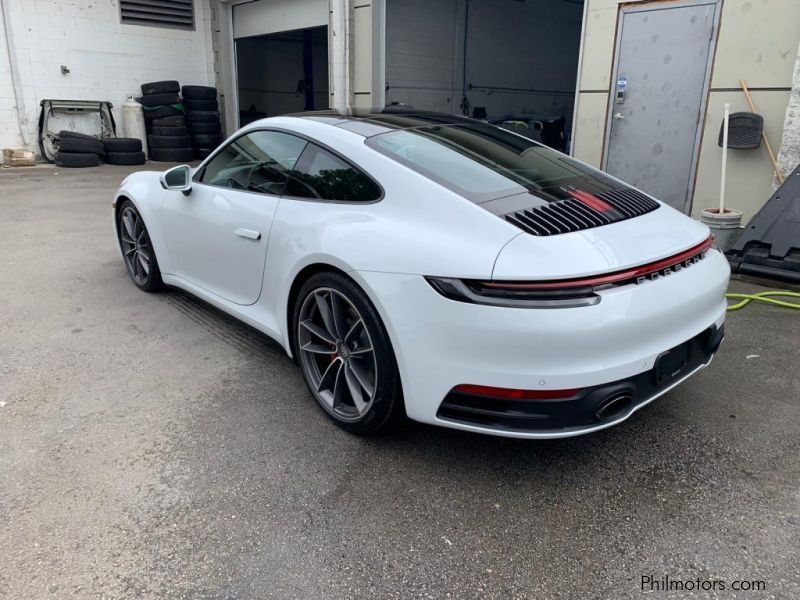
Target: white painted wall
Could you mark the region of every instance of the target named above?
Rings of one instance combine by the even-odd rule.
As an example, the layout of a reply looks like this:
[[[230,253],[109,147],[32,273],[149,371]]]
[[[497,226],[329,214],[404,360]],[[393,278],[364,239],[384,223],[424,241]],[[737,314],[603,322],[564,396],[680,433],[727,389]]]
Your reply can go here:
[[[516,112],[562,114],[571,122],[581,30],[582,5],[561,0],[469,0],[466,82],[476,87],[465,92],[471,107],[485,106],[489,115]],[[422,0],[387,0],[386,33],[386,78],[388,85],[387,102],[400,101],[416,107],[461,113],[463,38],[466,0],[439,0],[435,3]],[[525,90],[543,90],[557,93],[537,93]]]
[[[121,134],[121,106],[129,94],[139,95],[142,82],[177,78],[182,84],[213,85],[213,65],[208,5],[205,0],[195,0],[195,31],[121,24],[118,0],[1,0],[8,3],[31,142],[27,147],[38,153],[37,130],[40,101],[45,98],[90,100],[107,100],[113,103],[119,134]],[[5,36],[0,28],[0,148],[22,146],[10,73]],[[71,71],[63,76],[59,68],[63,63]]]

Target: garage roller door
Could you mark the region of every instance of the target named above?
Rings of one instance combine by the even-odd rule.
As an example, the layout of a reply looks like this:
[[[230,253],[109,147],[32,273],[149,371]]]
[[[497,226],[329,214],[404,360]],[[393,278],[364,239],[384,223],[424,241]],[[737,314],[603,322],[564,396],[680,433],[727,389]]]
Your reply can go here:
[[[233,32],[234,38],[240,38],[328,25],[329,13],[327,0],[260,0],[260,1],[237,5],[233,6]]]

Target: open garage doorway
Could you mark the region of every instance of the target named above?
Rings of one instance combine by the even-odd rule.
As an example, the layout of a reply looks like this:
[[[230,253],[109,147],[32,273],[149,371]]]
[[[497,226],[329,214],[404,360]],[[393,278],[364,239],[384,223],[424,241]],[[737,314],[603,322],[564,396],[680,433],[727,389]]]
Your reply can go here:
[[[572,122],[579,57],[584,4],[583,0],[440,0],[433,2],[422,0],[386,0],[386,105],[403,104],[416,108],[450,112],[488,120],[543,142],[561,151],[567,151]]]
[[[327,25],[310,28],[235,39],[240,126],[260,118],[307,110],[329,108],[328,63],[328,40]]]

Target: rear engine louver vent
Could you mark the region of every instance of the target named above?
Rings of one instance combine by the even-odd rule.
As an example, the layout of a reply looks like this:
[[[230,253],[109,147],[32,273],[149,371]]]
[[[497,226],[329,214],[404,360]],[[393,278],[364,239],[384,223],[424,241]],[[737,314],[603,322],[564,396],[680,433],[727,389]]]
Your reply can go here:
[[[120,6],[121,20],[123,24],[154,26],[188,29],[194,29],[194,0],[120,0]]]
[[[657,209],[660,204],[634,189],[617,189],[610,191],[593,195],[614,210],[602,211],[576,198],[570,198],[551,202],[546,205],[518,211],[504,215],[506,220],[526,232],[538,236],[549,236],[588,229],[639,216]]]

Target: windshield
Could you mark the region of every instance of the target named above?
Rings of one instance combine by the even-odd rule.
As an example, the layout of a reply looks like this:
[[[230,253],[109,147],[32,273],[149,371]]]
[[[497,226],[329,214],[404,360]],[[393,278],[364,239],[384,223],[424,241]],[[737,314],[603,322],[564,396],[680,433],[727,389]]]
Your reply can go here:
[[[541,144],[494,126],[477,123],[466,125],[434,126],[393,131],[368,138],[367,145],[475,202],[526,191],[550,195],[549,190],[563,186],[602,188],[619,187],[605,175]]]

